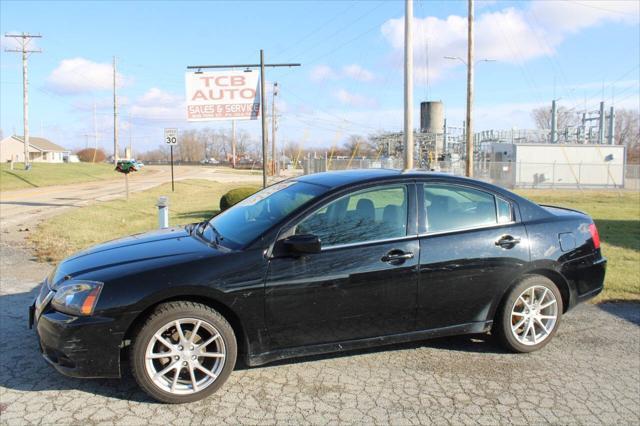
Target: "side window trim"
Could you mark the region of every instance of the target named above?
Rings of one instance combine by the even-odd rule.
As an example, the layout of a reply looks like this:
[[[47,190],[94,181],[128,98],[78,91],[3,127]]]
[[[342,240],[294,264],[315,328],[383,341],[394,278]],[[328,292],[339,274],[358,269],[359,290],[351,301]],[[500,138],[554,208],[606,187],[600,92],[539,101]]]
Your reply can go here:
[[[416,196],[418,191],[416,181],[386,181],[368,185],[360,186],[342,191],[333,195],[311,207],[305,212],[290,221],[281,228],[274,242],[290,236],[297,226],[302,222],[320,210],[340,199],[357,193],[363,191],[372,190],[376,188],[393,187],[404,187],[407,200],[406,235],[396,237],[358,242],[331,245],[331,246],[322,246],[321,251],[326,251],[349,247],[354,247],[394,241],[401,241],[409,239],[414,239],[418,237],[417,220],[417,203]]]
[[[497,224],[506,224],[513,223],[515,222],[514,213],[514,208],[512,203],[508,200],[501,196],[494,194],[493,193],[496,206],[496,220]],[[500,222],[500,214],[498,206],[499,199],[508,204],[509,210],[510,221],[508,222]]]
[[[511,201],[497,194],[483,188],[479,188],[474,186],[457,183],[452,183],[437,181],[418,181],[416,183],[418,198],[418,223],[426,228],[418,228],[418,237],[435,236],[457,233],[474,230],[495,228],[513,224],[517,222],[515,215],[515,207]],[[426,208],[419,206],[424,206],[425,201],[424,196],[424,190],[426,185],[446,185],[470,189],[486,193],[493,196],[496,210],[496,223],[458,228],[449,230],[433,232],[429,232],[428,227],[428,219],[426,213]],[[498,197],[507,202],[510,208],[511,218],[510,222],[499,223],[497,203]]]

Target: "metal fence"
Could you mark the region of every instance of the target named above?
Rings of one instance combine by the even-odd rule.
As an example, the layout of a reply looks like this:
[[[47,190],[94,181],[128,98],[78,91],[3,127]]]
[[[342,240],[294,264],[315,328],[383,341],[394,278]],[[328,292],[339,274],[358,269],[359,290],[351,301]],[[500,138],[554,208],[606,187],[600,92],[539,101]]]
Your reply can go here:
[[[479,161],[474,163],[474,178],[490,182],[508,188],[586,189],[590,188],[613,189],[625,189],[640,191],[640,165],[591,163],[560,163],[556,162],[542,163],[520,162],[499,162]],[[303,160],[303,166],[304,174],[308,174],[336,170],[382,168],[400,169],[404,166],[402,159],[387,158],[381,159],[344,159],[308,158]],[[465,174],[465,161],[446,161],[437,163],[431,166],[430,170],[461,176]]]

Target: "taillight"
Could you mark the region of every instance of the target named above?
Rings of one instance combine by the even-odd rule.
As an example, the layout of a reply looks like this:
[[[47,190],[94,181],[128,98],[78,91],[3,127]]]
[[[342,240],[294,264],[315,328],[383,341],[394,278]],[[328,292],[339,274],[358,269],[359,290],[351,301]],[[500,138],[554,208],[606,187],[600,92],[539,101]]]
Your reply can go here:
[[[589,229],[593,242],[595,250],[600,248],[600,239],[598,231],[596,225],[592,222],[589,226]]]

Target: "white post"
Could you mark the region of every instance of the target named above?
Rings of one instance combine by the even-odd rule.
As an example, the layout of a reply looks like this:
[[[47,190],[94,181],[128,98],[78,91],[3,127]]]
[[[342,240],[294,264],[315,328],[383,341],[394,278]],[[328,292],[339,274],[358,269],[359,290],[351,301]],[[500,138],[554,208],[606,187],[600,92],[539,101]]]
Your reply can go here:
[[[169,213],[168,209],[169,203],[168,197],[164,196],[160,196],[156,205],[158,208],[158,221],[160,229],[164,229],[169,227]]]

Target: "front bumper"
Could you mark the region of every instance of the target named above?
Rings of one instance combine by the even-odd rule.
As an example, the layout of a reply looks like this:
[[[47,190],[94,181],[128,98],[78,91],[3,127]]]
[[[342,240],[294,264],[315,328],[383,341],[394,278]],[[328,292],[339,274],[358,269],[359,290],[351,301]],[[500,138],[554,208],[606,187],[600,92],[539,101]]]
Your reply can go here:
[[[118,332],[113,329],[114,319],[99,317],[77,317],[58,312],[51,308],[49,300],[39,298],[29,307],[30,319],[35,325],[41,353],[45,359],[61,373],[71,377],[94,378],[115,378],[120,377],[120,347],[123,336],[123,332]]]

